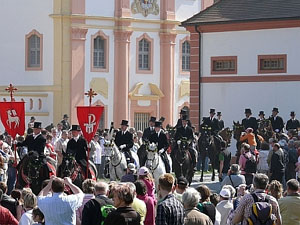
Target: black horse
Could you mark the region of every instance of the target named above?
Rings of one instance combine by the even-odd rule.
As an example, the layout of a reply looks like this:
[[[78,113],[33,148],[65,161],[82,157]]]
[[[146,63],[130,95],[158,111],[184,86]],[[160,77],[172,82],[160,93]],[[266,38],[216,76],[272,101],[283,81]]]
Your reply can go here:
[[[194,176],[194,170],[191,155],[189,150],[190,146],[190,144],[186,138],[182,138],[177,142],[177,146],[175,146],[172,150],[171,155],[173,168],[172,169],[175,173],[176,178],[178,178],[182,176],[186,178],[188,180],[189,184],[191,184],[193,176]]]
[[[217,146],[215,138],[212,134],[211,129],[211,127],[206,126],[202,126],[201,129],[201,135],[198,141],[198,145],[200,156],[202,163],[202,168],[200,182],[203,182],[203,174],[205,166],[205,157],[209,157],[211,163],[212,169],[212,176],[211,180],[214,181],[215,179],[215,169],[217,168],[218,156],[220,152],[220,150]]]
[[[33,193],[37,195],[40,192],[42,184],[43,181],[49,179],[52,175],[56,175],[55,167],[51,166],[50,164],[48,165],[45,158],[40,156],[37,152],[33,151],[30,151],[27,156],[26,154],[24,157],[21,161],[17,167],[18,172],[17,181],[16,187],[20,189],[24,188],[25,187],[29,187],[32,189]]]

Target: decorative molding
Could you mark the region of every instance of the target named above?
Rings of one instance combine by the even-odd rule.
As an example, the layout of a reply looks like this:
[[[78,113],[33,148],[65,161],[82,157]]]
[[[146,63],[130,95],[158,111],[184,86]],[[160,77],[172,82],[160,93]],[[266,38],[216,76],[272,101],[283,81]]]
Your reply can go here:
[[[134,31],[119,30],[115,30],[114,33],[115,41],[118,42],[125,42],[129,43],[130,42],[130,38],[133,32]]]
[[[220,75],[233,74],[237,74],[238,66],[237,56],[219,56],[215,57],[211,57],[211,75]],[[226,70],[215,71],[214,68],[214,61],[228,61],[230,60],[234,61],[235,65],[235,66],[234,70],[230,70],[226,71]]]
[[[86,40],[86,36],[88,29],[84,28],[71,27],[73,28],[71,28],[72,34],[71,32],[72,36],[71,35],[72,39],[73,40],[80,40],[84,41]]]
[[[179,89],[180,89],[179,96],[180,99],[184,97],[185,96],[189,96],[190,94],[190,81],[186,80],[184,80],[180,82]]]
[[[146,17],[150,14],[157,15],[159,14],[159,5],[157,4],[157,0],[134,0],[134,1],[131,5],[131,11],[133,14],[137,14],[140,13],[145,17]]]
[[[44,98],[49,96],[48,95],[47,93],[45,94],[41,94],[27,93],[29,94],[25,93],[17,92],[19,93],[14,93],[14,96],[27,97],[40,97]],[[0,91],[0,96],[9,96],[9,93],[1,92]]]
[[[258,55],[258,74],[264,74],[281,73],[287,73],[287,54],[275,54],[273,55]],[[264,59],[283,59],[284,63],[284,68],[281,70],[261,70],[261,60]]]
[[[150,83],[148,84],[151,90],[152,94],[159,96],[160,98],[164,97],[164,95],[157,85],[152,83]]]
[[[90,82],[90,88],[94,89],[93,90],[107,99],[108,99],[108,83],[106,79],[107,78],[92,78],[92,80]]]
[[[49,112],[25,112],[25,116],[47,116],[48,117],[50,115]]]
[[[19,93],[21,96],[21,92],[57,92],[61,91],[61,86],[57,85],[40,85],[38,86],[17,86],[19,92],[14,94],[15,95],[17,96]],[[8,87],[6,86],[0,86],[0,90],[3,90]]]
[[[160,89],[155,84],[149,83],[149,86],[151,90],[152,95],[145,95],[139,94],[139,91],[141,87],[143,84],[144,83],[140,82],[133,87],[132,91],[128,94],[130,99],[133,100],[147,100],[156,101],[164,97],[164,95]]]

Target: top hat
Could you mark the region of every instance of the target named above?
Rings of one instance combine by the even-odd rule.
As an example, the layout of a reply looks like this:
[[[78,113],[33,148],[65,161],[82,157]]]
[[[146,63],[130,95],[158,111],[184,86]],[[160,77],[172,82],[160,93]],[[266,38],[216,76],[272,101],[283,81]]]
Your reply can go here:
[[[210,114],[213,114],[211,113],[215,114],[215,109],[210,109]]]
[[[161,127],[161,121],[155,121],[155,127]]]
[[[264,111],[260,111],[259,114],[259,116],[262,115],[264,116],[264,114],[265,116]]]
[[[30,120],[35,120],[37,119],[33,116],[31,116]]]
[[[36,128],[41,129],[42,127],[41,128],[42,123],[40,122],[34,122],[34,124],[33,128]]]
[[[279,112],[278,108],[274,107],[272,111],[279,113]]]
[[[183,115],[187,113],[187,110],[183,109],[181,109],[180,114],[181,114]]]
[[[183,115],[182,118],[182,120],[188,120],[188,116],[187,115]]]
[[[152,117],[151,115],[149,122],[155,122],[156,121],[156,117]]]
[[[63,118],[69,118],[67,114],[64,114]]]
[[[163,118],[162,116],[159,120],[160,122],[164,122],[165,120],[164,116]]]
[[[291,111],[290,116],[295,116],[295,112],[293,111]]]
[[[79,125],[72,125],[71,131],[80,131],[81,130]]]
[[[128,123],[128,121],[126,120],[122,120],[121,124],[119,125],[123,126],[121,125],[129,126]]]
[[[217,116],[222,116],[222,113],[221,112],[217,112]]]
[[[245,114],[248,114],[246,113],[252,114],[251,109],[247,108],[246,110],[245,108]]]

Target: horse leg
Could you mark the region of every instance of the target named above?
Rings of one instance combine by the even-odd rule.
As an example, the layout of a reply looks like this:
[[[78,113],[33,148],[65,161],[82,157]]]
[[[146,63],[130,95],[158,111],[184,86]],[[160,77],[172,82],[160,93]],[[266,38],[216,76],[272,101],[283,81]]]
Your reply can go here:
[[[213,159],[211,164],[212,168],[212,176],[211,180],[214,181],[215,181],[215,161],[214,157],[212,157]]]
[[[206,154],[205,154],[201,156],[202,163],[201,167],[202,167],[201,171],[201,175],[200,182],[203,182],[203,175],[205,167],[205,162]]]

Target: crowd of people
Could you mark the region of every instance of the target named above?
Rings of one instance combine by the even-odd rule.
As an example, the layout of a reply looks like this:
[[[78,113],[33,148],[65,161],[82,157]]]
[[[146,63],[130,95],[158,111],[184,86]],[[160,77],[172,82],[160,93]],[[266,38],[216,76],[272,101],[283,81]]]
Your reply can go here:
[[[71,149],[75,152],[76,161],[80,163],[86,159],[87,144],[83,140],[79,125],[69,125],[67,114],[58,125],[47,130],[43,129],[40,123],[31,118],[27,131],[26,137],[19,136],[15,142],[6,132],[0,136],[0,224],[53,224],[57,225],[62,224],[86,225],[91,224],[141,224],[150,225],[185,224],[189,225],[200,224],[210,225],[217,224],[300,224],[300,214],[296,211],[300,203],[300,137],[291,133],[285,134],[278,115],[278,109],[274,108],[273,113],[274,132],[278,133],[277,138],[271,138],[267,141],[257,139],[257,129],[250,109],[245,110],[246,117],[242,123],[246,130],[241,134],[240,141],[245,142],[241,146],[241,152],[236,164],[232,164],[231,154],[225,146],[221,145],[221,151],[218,157],[220,163],[219,168],[219,175],[222,189],[216,193],[212,193],[208,187],[202,184],[197,187],[190,187],[186,178],[182,177],[175,179],[171,173],[163,173],[156,184],[148,168],[142,167],[137,170],[135,164],[129,160],[126,173],[119,182],[114,181],[106,182],[102,180],[105,176],[105,162],[109,155],[106,151],[105,144],[109,139],[109,130],[100,131],[96,133],[91,143],[89,159],[96,166],[98,174],[98,181],[87,179],[83,182],[82,187],[77,187],[69,177],[61,178],[54,176],[44,181],[40,193],[36,196],[28,186],[19,190],[16,184],[16,166],[30,151],[37,151],[47,161],[52,163],[56,168],[62,163],[64,155]],[[120,130],[115,132],[115,140],[117,147],[125,152],[138,150],[145,141],[155,141],[161,156],[168,153],[169,147],[169,141],[165,134],[162,123],[163,119],[157,122],[155,117],[151,117],[147,128],[143,131],[137,131],[133,128],[129,128],[128,121],[122,120]],[[190,152],[193,158],[193,164],[196,165],[197,155],[195,151],[198,136],[188,118],[186,111],[182,110],[176,126],[175,141],[184,138],[191,140],[191,147]],[[211,108],[209,117],[203,119],[203,125],[211,126],[214,136],[224,125],[221,112],[216,113],[219,118],[215,118],[215,110]],[[288,126],[297,126],[294,112]],[[264,113],[260,111],[260,119],[263,120]],[[15,143],[18,151],[12,151]],[[71,190],[67,195],[65,189]],[[276,119],[280,125],[276,126]],[[257,142],[261,142],[259,149]]]

